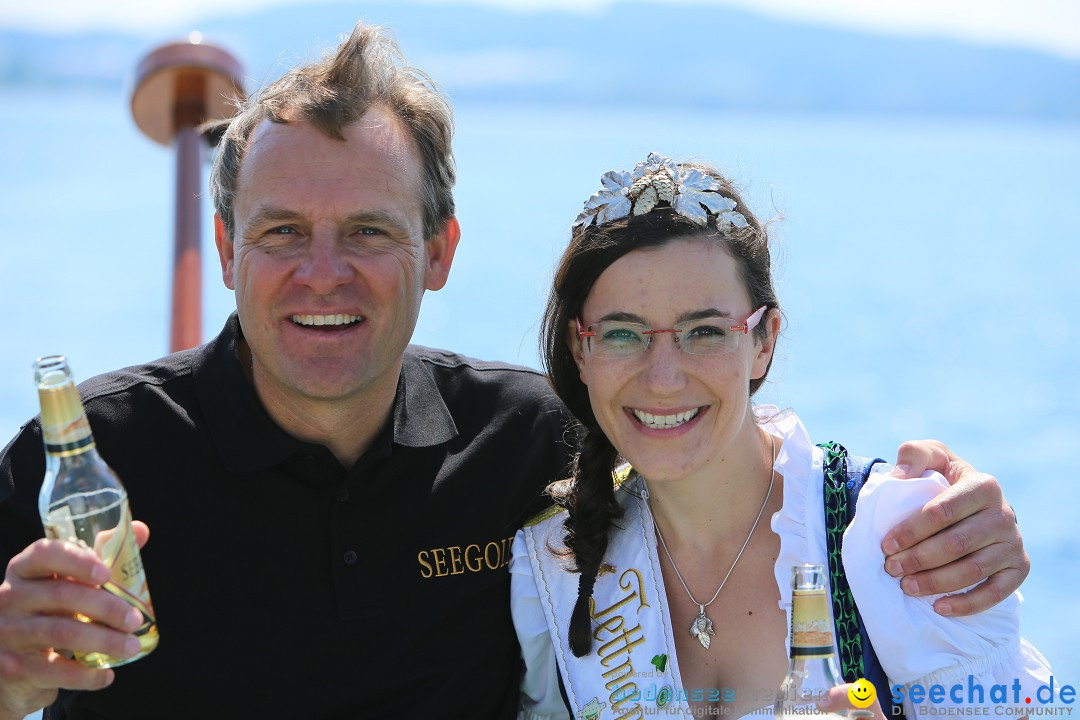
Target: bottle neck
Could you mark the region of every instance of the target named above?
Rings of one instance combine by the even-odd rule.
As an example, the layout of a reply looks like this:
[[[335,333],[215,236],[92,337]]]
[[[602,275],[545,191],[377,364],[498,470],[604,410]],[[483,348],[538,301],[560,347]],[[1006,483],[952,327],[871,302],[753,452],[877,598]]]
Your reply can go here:
[[[93,436],[81,400],[73,383],[69,382],[55,387],[39,387],[42,431],[45,451],[50,461],[82,454],[94,450]]]
[[[790,656],[791,660],[821,658],[833,658],[834,654],[833,631],[829,609],[827,591],[823,588],[793,590],[792,597],[791,636]]]

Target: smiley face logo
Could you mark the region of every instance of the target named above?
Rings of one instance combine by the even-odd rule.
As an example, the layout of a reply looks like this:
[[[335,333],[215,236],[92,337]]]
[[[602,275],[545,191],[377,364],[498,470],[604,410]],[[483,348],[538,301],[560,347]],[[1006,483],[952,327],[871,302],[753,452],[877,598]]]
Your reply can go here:
[[[860,678],[848,688],[848,698],[853,706],[860,709],[869,707],[874,702],[876,695],[876,690],[873,684],[864,678]]]

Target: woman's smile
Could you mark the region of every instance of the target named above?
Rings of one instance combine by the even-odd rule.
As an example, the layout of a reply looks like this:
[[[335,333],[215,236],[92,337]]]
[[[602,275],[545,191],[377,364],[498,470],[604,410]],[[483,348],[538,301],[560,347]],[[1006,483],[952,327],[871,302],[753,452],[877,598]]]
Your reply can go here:
[[[679,411],[649,410],[638,408],[626,408],[628,416],[640,427],[642,432],[654,437],[673,437],[690,431],[710,407],[706,405]]]

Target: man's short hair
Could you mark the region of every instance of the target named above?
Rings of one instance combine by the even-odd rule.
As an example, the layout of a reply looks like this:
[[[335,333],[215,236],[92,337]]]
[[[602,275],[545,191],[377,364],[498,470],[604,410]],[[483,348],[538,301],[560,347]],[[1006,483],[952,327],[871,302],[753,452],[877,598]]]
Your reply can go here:
[[[373,105],[390,109],[410,132],[418,150],[423,169],[420,191],[424,214],[424,234],[426,239],[439,232],[454,213],[452,190],[456,177],[452,148],[453,121],[450,106],[438,87],[425,73],[408,65],[399,48],[382,28],[358,23],[346,40],[321,60],[296,67],[243,103],[222,136],[210,180],[210,188],[216,211],[222,219],[228,237],[232,240],[235,229],[233,207],[241,164],[255,128],[265,119],[283,124],[298,117],[332,138],[344,140],[343,129],[363,117]]]

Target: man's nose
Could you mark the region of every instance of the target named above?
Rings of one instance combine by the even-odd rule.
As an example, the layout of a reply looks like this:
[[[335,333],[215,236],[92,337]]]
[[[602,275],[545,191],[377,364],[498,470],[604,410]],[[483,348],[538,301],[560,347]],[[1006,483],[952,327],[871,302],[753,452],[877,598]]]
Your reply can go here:
[[[353,268],[337,239],[336,233],[325,230],[316,230],[301,261],[294,274],[295,280],[309,287],[317,293],[327,294],[336,288],[351,281],[353,277]]]

